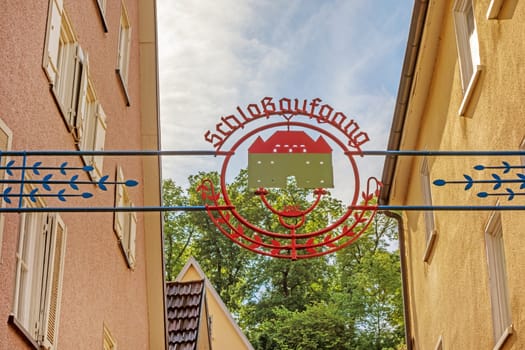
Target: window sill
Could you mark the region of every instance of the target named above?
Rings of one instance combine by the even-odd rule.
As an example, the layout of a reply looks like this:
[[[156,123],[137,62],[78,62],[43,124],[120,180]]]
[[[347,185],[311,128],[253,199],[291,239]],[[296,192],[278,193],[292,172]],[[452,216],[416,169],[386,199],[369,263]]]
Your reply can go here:
[[[481,73],[483,69],[483,66],[479,65],[477,65],[473,75],[464,93],[464,95],[458,112],[459,116],[464,117],[472,99],[473,95],[475,89],[478,84]]]
[[[513,328],[512,324],[506,328],[503,332],[499,339],[494,346],[493,350],[498,350],[502,349],[503,346],[507,340],[513,333]]]
[[[37,343],[25,329],[18,321],[12,313],[8,318],[8,323],[23,339],[27,345],[36,350],[40,350],[40,346]]]
[[[99,1],[96,1],[98,9],[98,10],[103,27],[104,32],[107,33],[108,33],[108,27],[104,11],[103,10]]]
[[[497,19],[499,15],[504,0],[491,0],[488,9],[486,16],[487,19]]]
[[[427,240],[426,247],[424,254],[423,259],[424,262],[428,263],[429,260],[434,247],[435,241],[437,237],[437,233],[436,230],[432,230]]]
[[[126,103],[126,106],[130,107],[130,99],[128,91],[127,85],[124,80],[121,73],[120,69],[117,68],[116,71],[120,85],[124,94],[125,99]]]

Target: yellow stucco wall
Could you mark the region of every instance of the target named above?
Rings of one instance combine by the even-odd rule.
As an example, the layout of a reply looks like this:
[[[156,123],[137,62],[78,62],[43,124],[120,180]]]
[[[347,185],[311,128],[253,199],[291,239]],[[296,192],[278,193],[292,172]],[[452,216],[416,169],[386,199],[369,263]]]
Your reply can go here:
[[[473,1],[483,70],[465,117],[460,117],[458,112],[463,96],[459,71],[452,9],[454,1],[430,1],[425,28],[400,149],[441,150],[517,150],[525,135],[524,100],[525,88],[525,3],[516,1],[503,1],[504,5],[500,13],[502,19],[488,20],[486,15],[490,0]],[[491,212],[448,211],[434,212],[437,237],[427,263],[422,260],[426,248],[425,233],[424,213],[406,211],[404,215],[408,264],[407,278],[409,283],[410,315],[416,349],[434,349],[441,336],[444,349],[492,349],[494,343],[484,230]],[[514,335],[509,337],[502,349],[525,349],[525,312],[525,283],[524,212],[501,212]],[[484,176],[471,168],[477,164],[499,165],[502,159],[519,165],[519,157],[429,157],[430,179],[463,179],[463,174],[469,174],[476,178]],[[391,202],[412,205],[423,204],[420,179],[421,157],[405,158],[399,161],[394,180]],[[464,191],[462,186],[432,187],[433,205],[495,205],[495,198],[480,199],[475,196],[478,191]],[[518,198],[510,203],[503,197],[500,204],[525,204],[525,199]],[[490,185],[479,188],[490,190]]]

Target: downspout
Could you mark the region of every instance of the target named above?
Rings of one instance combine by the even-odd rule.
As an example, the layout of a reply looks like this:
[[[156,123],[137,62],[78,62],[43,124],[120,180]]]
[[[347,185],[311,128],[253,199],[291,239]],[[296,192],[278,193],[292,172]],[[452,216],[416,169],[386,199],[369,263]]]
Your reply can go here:
[[[405,241],[405,234],[402,216],[398,213],[386,210],[382,212],[388,217],[395,219],[397,221],[398,225],[399,252],[400,256],[400,263],[402,286],[403,309],[404,317],[405,338],[407,347],[407,350],[413,350],[413,340],[411,324],[410,304],[409,303],[407,273],[407,267]]]
[[[416,0],[414,4],[402,71],[388,145],[388,150],[399,150],[401,145],[401,140],[405,122],[407,110],[421,44],[429,5],[429,0]],[[405,335],[407,350],[413,350],[413,338],[411,320],[410,302],[408,291],[407,268],[404,225],[401,215],[390,211],[382,212],[387,216],[395,219],[398,223],[398,229],[402,287],[404,311],[405,331]],[[382,176],[383,187],[379,196],[379,204],[384,205],[390,202],[391,191],[397,164],[397,156],[386,156]]]

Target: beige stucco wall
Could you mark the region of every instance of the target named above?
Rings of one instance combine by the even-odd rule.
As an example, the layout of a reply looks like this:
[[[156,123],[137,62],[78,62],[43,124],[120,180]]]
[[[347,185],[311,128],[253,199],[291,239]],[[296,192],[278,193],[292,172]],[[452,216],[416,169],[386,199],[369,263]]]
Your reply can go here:
[[[463,95],[461,87],[452,12],[453,1],[430,1],[429,10],[405,125],[401,149],[438,150],[517,150],[525,135],[525,119],[523,115],[523,98],[525,91],[525,4],[507,0],[501,13],[509,19],[489,20],[485,17],[490,0],[473,1],[480,48],[480,57],[483,72],[465,117],[458,116],[458,112]],[[424,213],[407,211],[404,215],[408,263],[407,279],[409,283],[410,315],[416,349],[434,349],[441,335],[444,349],[491,349],[494,344],[484,231],[491,212],[445,211],[434,212],[437,238],[427,263],[422,260],[426,249]],[[525,223],[523,212],[501,212],[514,332],[502,349],[525,349],[525,340],[521,335],[525,330],[525,293],[524,235],[522,229]],[[500,165],[502,159],[519,165],[519,157],[428,157],[431,179],[463,179],[463,174],[469,174],[475,178],[490,177],[490,173],[480,174],[471,168],[477,164]],[[422,158],[405,158],[398,162],[391,202],[412,205],[424,204],[419,176]],[[448,185],[442,188],[432,187],[433,205],[495,205],[496,198],[480,199],[475,196],[478,191],[464,191],[462,186]],[[525,204],[521,197],[510,203],[503,197],[500,204]],[[478,189],[490,190],[490,184]]]
[[[139,213],[136,243],[136,267],[133,271],[128,268],[114,233],[112,213],[62,213],[62,217],[68,229],[62,294],[58,345],[59,349],[98,349],[102,348],[103,324],[107,325],[119,349],[162,349],[164,345],[164,317],[162,269],[162,243],[159,223],[146,226],[144,216]],[[0,117],[13,132],[13,150],[72,150],[76,149],[55,102],[42,66],[48,8],[48,1],[22,1],[8,0],[2,2],[0,28],[0,75],[2,79],[0,90]],[[134,150],[142,148],[144,136],[148,138],[150,146],[156,144],[155,132],[142,135],[142,114],[151,119],[143,123],[156,124],[156,110],[141,108],[142,93],[140,87],[139,23],[146,17],[139,12],[139,2],[153,7],[154,0],[125,1],[131,23],[134,27],[129,76],[129,91],[131,106],[127,106],[115,71],[117,55],[121,1],[108,1],[106,16],[109,30],[105,34],[95,1],[64,0],[64,4],[81,47],[89,54],[90,75],[107,117],[106,150]],[[15,254],[18,242],[19,214],[5,214],[2,249],[0,256],[0,349],[25,349],[22,339],[7,322],[8,315],[12,312],[15,275]],[[141,185],[128,191],[136,207],[144,204],[143,190],[152,193],[159,192],[158,173],[149,177],[148,188],[144,188],[145,179],[141,158],[105,157],[103,171],[114,180],[117,163],[123,166],[126,178],[137,179]],[[88,201],[67,199],[70,206],[113,206],[115,191],[101,192],[93,188],[97,195]],[[156,61],[150,57],[153,64],[141,74],[148,74],[156,89]],[[52,157],[45,160],[46,165],[58,165],[63,162],[63,158]],[[70,165],[81,166],[80,157],[67,158]],[[151,246],[148,257],[150,266],[146,262],[146,242],[156,240]],[[147,268],[161,276],[156,280],[146,273]],[[151,339],[150,331],[153,327],[160,339]],[[153,311],[149,300],[156,300],[157,306]],[[150,222],[161,220],[157,213]],[[149,94],[156,94],[156,90],[149,86]],[[150,31],[155,18],[149,17]],[[47,199],[48,205],[61,205]],[[150,195],[149,203],[156,198]]]

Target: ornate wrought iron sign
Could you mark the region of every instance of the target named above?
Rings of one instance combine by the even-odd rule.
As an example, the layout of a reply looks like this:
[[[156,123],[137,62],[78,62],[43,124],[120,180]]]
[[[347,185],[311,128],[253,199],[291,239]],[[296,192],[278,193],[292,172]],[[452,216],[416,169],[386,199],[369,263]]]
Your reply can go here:
[[[211,180],[204,180],[198,188],[206,205],[208,215],[221,232],[235,243],[256,253],[281,258],[299,259],[313,257],[331,253],[351,244],[367,229],[377,210],[376,201],[381,185],[374,177],[367,179],[365,188],[361,189],[359,173],[354,156],[362,156],[361,146],[369,140],[368,134],[360,129],[357,123],[318,98],[312,100],[283,98],[276,100],[271,97],[266,97],[256,104],[249,104],[246,108],[236,107],[236,113],[221,118],[214,131],[208,130],[203,137],[217,150],[226,152],[220,172],[220,189],[216,189]],[[248,143],[248,185],[259,198],[262,210],[267,210],[279,224],[278,229],[270,230],[248,220],[230,196],[226,180],[232,157]],[[334,188],[331,144],[344,155],[353,174],[350,178],[353,194],[345,212],[339,217],[330,219],[326,227],[312,231],[308,229],[308,221],[319,205],[328,188]],[[269,195],[273,188],[284,188],[289,176],[295,177],[297,186],[311,191],[311,203],[303,207],[294,203],[282,203],[282,198],[271,200]],[[230,142],[238,131],[243,131],[240,137]]]

